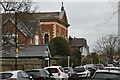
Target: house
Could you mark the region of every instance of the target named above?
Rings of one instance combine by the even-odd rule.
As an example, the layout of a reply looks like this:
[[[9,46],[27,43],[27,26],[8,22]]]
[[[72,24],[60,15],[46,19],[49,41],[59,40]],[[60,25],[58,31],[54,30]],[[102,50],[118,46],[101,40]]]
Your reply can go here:
[[[87,40],[84,38],[77,38],[73,37],[75,38],[69,37],[69,46],[72,48],[79,48],[81,53],[81,55],[86,56],[89,54],[89,47],[87,43]]]

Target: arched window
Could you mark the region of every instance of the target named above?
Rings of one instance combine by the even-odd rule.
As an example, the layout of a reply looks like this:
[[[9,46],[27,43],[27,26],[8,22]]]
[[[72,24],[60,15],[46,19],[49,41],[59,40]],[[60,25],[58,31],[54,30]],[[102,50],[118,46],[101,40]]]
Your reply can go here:
[[[46,34],[44,36],[44,43],[47,44],[48,44],[49,40],[49,36],[50,35]]]

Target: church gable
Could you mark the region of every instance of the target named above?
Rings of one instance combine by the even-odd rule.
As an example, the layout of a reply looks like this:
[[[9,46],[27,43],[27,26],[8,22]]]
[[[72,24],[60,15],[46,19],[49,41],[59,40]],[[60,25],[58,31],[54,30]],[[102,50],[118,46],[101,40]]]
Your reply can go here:
[[[67,17],[65,12],[64,10],[64,13],[61,20],[63,20],[61,21],[67,24],[68,24],[68,22]]]
[[[68,22],[65,10],[64,9],[63,3],[62,1],[61,13],[60,11],[59,17],[63,23],[67,25],[67,27],[71,25],[68,24]]]

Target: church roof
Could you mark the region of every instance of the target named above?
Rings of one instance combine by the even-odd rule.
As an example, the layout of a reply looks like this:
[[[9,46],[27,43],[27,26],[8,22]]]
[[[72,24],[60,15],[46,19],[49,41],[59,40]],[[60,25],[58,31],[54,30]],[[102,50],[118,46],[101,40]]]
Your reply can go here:
[[[66,13],[63,6],[62,4],[61,11],[59,12],[43,12],[29,13],[24,13],[26,12],[21,13],[17,13],[17,26],[20,31],[26,36],[29,37],[33,37],[36,31],[39,27],[37,27],[41,25],[38,25],[38,22],[40,22],[40,20],[44,20],[45,19],[50,20],[54,20],[52,19],[58,20],[65,24],[66,25],[68,25],[66,27],[70,26],[69,25],[67,19]],[[3,13],[2,16],[2,22],[3,26],[9,19],[14,25],[15,23],[15,14],[13,13]],[[64,17],[64,21],[63,19]]]

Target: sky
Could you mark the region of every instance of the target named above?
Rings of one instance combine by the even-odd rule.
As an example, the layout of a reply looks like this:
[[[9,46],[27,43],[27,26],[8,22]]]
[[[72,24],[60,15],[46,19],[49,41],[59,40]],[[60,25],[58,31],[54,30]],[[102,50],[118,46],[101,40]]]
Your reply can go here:
[[[100,0],[96,1],[92,0],[91,1],[86,0],[76,1],[78,0],[72,1],[63,1],[64,8],[66,11],[68,22],[70,25],[68,29],[69,30],[68,35],[73,37],[80,38],[85,38],[90,49],[90,52],[93,52],[93,49],[97,40],[104,36],[111,34],[118,34],[118,15],[116,12],[114,15],[112,14],[118,10],[118,0],[111,1],[109,0]],[[57,1],[53,0],[48,2],[47,0],[42,1],[44,0],[39,1],[35,0],[36,4],[39,5],[38,11],[43,12],[57,12],[61,10],[62,1],[60,0]]]

